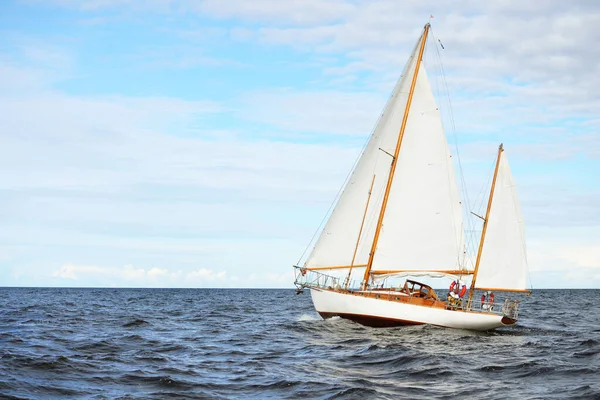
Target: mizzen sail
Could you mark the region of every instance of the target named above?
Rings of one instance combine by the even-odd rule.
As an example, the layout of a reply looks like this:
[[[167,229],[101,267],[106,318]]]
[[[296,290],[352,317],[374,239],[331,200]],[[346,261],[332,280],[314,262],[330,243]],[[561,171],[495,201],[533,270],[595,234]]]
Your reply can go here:
[[[522,216],[515,186],[509,165],[504,150],[500,155],[497,180],[493,195],[485,240],[482,247],[480,264],[476,280],[476,289],[482,289],[527,290],[527,260],[525,246],[524,221]]]

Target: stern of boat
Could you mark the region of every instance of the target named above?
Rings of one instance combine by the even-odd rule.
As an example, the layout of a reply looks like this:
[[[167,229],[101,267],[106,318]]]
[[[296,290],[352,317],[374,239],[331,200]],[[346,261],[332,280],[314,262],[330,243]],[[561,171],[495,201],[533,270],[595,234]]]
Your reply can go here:
[[[501,321],[504,326],[510,326],[516,324],[518,317],[518,311],[520,300],[512,300],[507,298],[504,303],[502,309],[502,317]]]

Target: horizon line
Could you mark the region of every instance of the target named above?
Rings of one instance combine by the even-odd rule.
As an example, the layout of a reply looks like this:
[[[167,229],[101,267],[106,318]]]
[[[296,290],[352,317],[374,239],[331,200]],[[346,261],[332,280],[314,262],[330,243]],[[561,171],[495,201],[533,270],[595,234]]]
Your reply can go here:
[[[230,290],[238,290],[242,289],[247,290],[297,290],[293,287],[241,287],[137,287],[117,286],[113,287],[107,286],[0,286],[0,289],[20,289],[18,288],[27,289],[156,289],[160,290],[183,289],[191,289]],[[600,290],[600,288],[595,288],[587,287],[589,288],[575,287],[549,287],[545,288],[528,289],[532,291],[539,290]],[[442,288],[437,288],[438,290],[442,290]]]

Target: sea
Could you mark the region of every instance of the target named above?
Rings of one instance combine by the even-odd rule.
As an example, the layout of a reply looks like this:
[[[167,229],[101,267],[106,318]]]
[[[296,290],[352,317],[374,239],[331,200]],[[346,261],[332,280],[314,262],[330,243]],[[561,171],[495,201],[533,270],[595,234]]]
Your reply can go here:
[[[294,289],[106,289],[55,288],[0,288],[0,399],[443,399],[600,399],[600,290],[536,290],[522,303],[518,326],[487,332],[476,332],[427,326],[371,328],[338,318],[323,320],[315,312],[308,292],[296,296]]]

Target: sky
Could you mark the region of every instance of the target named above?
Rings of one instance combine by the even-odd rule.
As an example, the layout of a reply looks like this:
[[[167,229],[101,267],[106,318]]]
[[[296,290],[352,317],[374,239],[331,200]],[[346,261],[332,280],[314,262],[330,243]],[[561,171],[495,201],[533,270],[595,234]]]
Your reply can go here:
[[[371,131],[429,15],[433,33],[424,58],[453,152],[459,151],[471,209],[481,214],[498,143],[503,142],[511,164],[525,219],[531,287],[536,288],[600,288],[600,38],[600,3],[594,0],[528,2],[519,0],[478,1],[242,0],[11,0],[0,2],[0,286],[213,287],[292,287],[292,270],[324,216]]]

